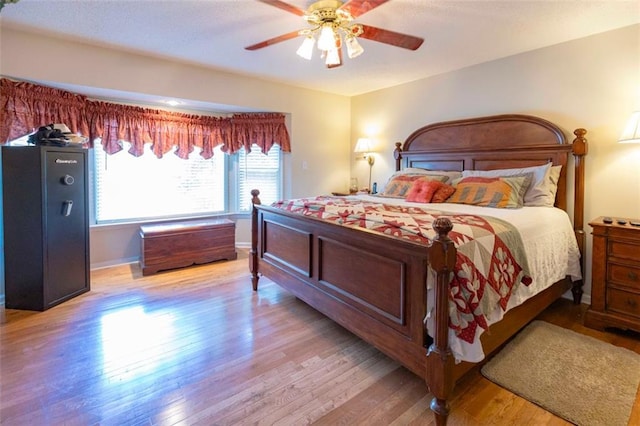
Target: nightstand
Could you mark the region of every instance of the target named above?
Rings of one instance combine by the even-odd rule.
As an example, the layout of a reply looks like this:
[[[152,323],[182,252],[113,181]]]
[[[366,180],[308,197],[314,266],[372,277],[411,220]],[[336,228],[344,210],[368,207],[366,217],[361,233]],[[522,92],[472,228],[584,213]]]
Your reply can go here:
[[[640,219],[624,219],[627,223],[623,225],[617,223],[617,218],[613,218],[613,224],[605,224],[602,216],[589,223],[593,230],[592,282],[591,297],[591,306],[586,312],[584,322],[586,326],[602,330],[606,327],[613,327],[640,331],[640,226],[633,226],[628,223]]]

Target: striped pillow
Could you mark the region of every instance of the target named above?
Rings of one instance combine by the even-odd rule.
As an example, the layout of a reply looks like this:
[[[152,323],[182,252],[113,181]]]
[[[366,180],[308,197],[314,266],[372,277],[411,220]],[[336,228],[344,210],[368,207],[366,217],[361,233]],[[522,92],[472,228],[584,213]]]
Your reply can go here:
[[[532,173],[523,175],[506,177],[467,177],[460,180],[456,186],[456,190],[446,202],[501,208],[519,208],[523,206],[524,202],[524,196],[533,178]]]

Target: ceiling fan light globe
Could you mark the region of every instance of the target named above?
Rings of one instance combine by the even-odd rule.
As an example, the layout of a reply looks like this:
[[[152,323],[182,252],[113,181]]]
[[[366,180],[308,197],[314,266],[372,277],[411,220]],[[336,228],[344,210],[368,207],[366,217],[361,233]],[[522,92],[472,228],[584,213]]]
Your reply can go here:
[[[321,29],[320,34],[317,45],[318,49],[327,51],[335,48],[335,36],[333,28],[331,24],[324,24]]]
[[[337,65],[341,63],[338,50],[335,46],[331,49],[327,50],[326,59],[326,65]]]
[[[311,36],[306,37],[301,45],[296,52],[299,56],[307,60],[311,60],[313,54],[313,50],[315,43],[315,39]]]
[[[350,37],[346,37],[346,43],[347,51],[349,58],[353,59],[360,55],[364,52],[364,50],[357,40],[357,38],[352,36],[348,36]]]

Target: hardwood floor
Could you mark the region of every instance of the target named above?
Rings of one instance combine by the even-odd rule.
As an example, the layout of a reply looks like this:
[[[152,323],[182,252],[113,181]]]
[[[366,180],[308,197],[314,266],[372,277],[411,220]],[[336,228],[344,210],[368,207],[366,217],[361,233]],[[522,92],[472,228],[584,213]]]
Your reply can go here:
[[[264,278],[257,293],[251,291],[246,252],[241,251],[237,261],[215,263],[143,277],[137,264],[92,271],[92,291],[42,313],[0,309],[0,425],[170,425],[303,424],[434,425],[429,406],[430,396],[422,380]],[[471,371],[456,388],[449,425],[564,425],[568,423],[483,378],[476,369]],[[568,301],[559,301],[542,314],[540,319],[640,352],[640,337],[636,334],[594,331],[581,326],[585,306],[575,307]],[[638,395],[630,424],[640,424],[640,399]]]

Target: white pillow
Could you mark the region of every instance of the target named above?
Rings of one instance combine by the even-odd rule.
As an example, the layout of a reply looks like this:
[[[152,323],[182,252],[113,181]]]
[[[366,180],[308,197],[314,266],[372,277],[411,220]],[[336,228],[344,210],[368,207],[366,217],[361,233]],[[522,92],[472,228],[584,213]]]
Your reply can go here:
[[[550,189],[551,199],[553,200],[553,204],[555,204],[555,200],[560,176],[562,167],[563,166],[559,165],[550,167],[548,177],[548,182]]]
[[[505,177],[533,173],[533,178],[529,187],[524,196],[524,206],[553,206],[555,201],[555,193],[557,189],[557,183],[559,176],[559,170],[553,172],[553,177],[550,172],[552,163],[547,163],[543,165],[531,167],[508,169],[484,170],[466,170],[462,172],[462,177],[469,177],[473,176],[482,177]],[[551,180],[555,175],[555,183]]]
[[[455,179],[462,178],[462,172],[458,171],[452,171],[432,170],[417,168],[406,168],[396,172],[391,177],[404,174],[411,175],[417,174],[421,175],[434,176],[443,176],[448,179],[443,182],[449,184]]]

